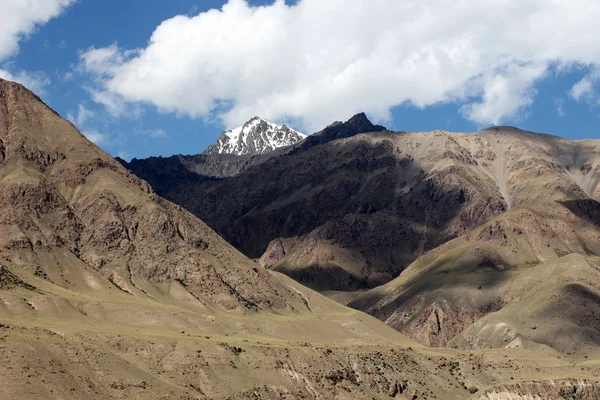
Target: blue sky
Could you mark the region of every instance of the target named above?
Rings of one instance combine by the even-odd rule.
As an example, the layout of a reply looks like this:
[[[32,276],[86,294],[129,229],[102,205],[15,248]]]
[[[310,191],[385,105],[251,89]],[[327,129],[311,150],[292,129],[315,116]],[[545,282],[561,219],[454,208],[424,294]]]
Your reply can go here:
[[[357,0],[350,6],[342,0],[262,1],[230,1],[96,0],[32,0],[57,3],[56,7],[32,22],[27,13],[16,10],[12,15],[13,20],[23,19],[23,25],[5,33],[0,15],[0,76],[22,81],[33,89],[56,111],[72,120],[91,139],[115,156],[144,158],[153,155],[196,154],[215,141],[222,130],[233,127],[256,114],[290,125],[309,134],[336,120],[344,120],[361,111],[393,130],[423,130],[474,131],[493,124],[515,125],[528,130],[555,134],[573,139],[600,138],[596,64],[600,64],[600,45],[596,45],[595,23],[586,28],[586,18],[598,18],[598,11],[584,1],[575,0],[568,6],[533,7],[534,0],[517,1],[505,10],[502,21],[484,8],[469,7],[453,11],[446,0],[396,2],[381,0],[371,3]],[[567,23],[550,30],[535,22],[553,23],[554,18],[565,18],[569,12],[572,26]],[[3,0],[8,8],[22,0]],[[505,26],[506,31],[494,30],[494,24]],[[520,24],[511,28],[511,18]],[[560,38],[577,37],[576,42]]]

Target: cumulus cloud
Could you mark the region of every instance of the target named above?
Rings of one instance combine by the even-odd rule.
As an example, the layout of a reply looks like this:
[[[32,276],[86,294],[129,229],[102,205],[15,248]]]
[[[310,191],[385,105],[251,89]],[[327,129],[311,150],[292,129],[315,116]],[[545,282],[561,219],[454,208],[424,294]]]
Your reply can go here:
[[[19,49],[19,42],[35,31],[36,27],[46,23],[52,18],[56,17],[67,7],[76,1],[74,0],[2,0],[0,3],[0,61],[17,53]]]
[[[125,51],[121,51],[115,42],[113,44],[107,47],[101,48],[90,47],[87,51],[80,52],[80,68],[86,71],[95,73],[101,77],[115,74],[120,66],[124,63],[128,56],[133,56],[139,52],[135,50]]]
[[[141,114],[141,107],[137,104],[133,104],[126,101],[120,94],[104,90],[99,90],[87,85],[85,88],[88,92],[93,102],[103,105],[106,111],[114,118],[127,117],[139,117]]]
[[[66,7],[75,2],[75,0],[0,0],[0,63],[19,52],[19,42],[34,32],[37,27],[47,22],[61,13]],[[28,72],[23,70],[7,69],[0,68],[0,78],[18,82],[40,95],[45,95],[45,89],[51,82],[46,74],[39,72]]]
[[[546,66],[542,65],[535,65],[521,66],[511,65],[506,72],[495,74],[483,80],[483,92],[481,101],[466,105],[461,108],[463,115],[470,120],[482,125],[490,123],[494,124],[498,124],[507,118],[514,118],[528,106],[533,103],[536,92],[533,86],[535,82],[543,77],[546,72]]]
[[[315,129],[364,110],[377,120],[388,120],[391,107],[408,104],[423,108],[441,102],[462,103],[462,115],[478,124],[497,123],[524,114],[535,99],[535,86],[553,66],[559,68],[573,64],[594,66],[600,63],[599,35],[600,3],[595,0],[481,0],[476,2],[467,0],[301,0],[292,5],[280,0],[257,8],[242,0],[230,0],[220,10],[214,9],[194,16],[182,15],[163,21],[154,31],[144,49],[123,49],[116,44],[103,48],[91,48],[81,54],[81,69],[90,73],[95,81],[94,99],[117,115],[128,104],[152,104],[161,111],[206,118],[221,118],[228,127],[236,126],[253,114],[272,119],[301,121],[306,129]]]

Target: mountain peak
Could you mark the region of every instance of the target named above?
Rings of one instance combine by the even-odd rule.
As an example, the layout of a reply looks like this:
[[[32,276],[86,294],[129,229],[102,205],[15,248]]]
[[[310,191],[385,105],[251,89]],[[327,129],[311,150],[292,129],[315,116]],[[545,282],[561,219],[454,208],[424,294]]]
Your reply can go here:
[[[7,103],[10,98],[13,103],[17,103],[24,99],[34,100],[42,104],[51,111],[54,115],[60,116],[56,111],[49,106],[38,96],[32,91],[20,83],[0,78],[0,99]]]
[[[369,124],[373,125],[364,112],[362,112],[355,115],[347,121],[347,123],[352,124]]]
[[[259,116],[255,116],[251,118],[240,127],[223,132],[219,138],[216,144],[209,146],[203,154],[222,154],[245,155],[254,155],[268,153],[278,148],[293,145],[303,140],[306,136],[292,129],[285,125],[279,125],[271,122]]]
[[[255,120],[269,122],[268,120],[262,117],[258,116],[254,116],[248,120],[247,123],[253,121],[257,121]]]
[[[365,113],[358,113],[345,122],[336,121],[321,131],[312,135],[303,143],[303,147],[306,148],[325,143],[338,139],[349,137],[362,133],[378,132],[386,130],[386,128],[382,126],[373,124],[368,118]]]

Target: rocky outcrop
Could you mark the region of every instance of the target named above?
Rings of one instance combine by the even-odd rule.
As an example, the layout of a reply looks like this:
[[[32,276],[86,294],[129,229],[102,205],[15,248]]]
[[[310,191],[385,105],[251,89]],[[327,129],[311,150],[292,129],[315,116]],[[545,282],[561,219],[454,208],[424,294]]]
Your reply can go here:
[[[298,243],[300,239],[295,237],[289,238],[278,238],[270,242],[267,249],[257,261],[262,267],[270,269],[280,260],[284,258]]]
[[[383,126],[371,124],[371,122],[364,113],[359,113],[344,123],[344,122],[337,121],[320,131],[306,138],[306,140],[298,147],[305,149],[330,142],[334,140],[351,137],[360,133],[385,131],[387,129]]]
[[[564,379],[562,380],[534,381],[521,382],[511,385],[499,385],[488,389],[477,398],[479,400],[527,400],[531,399],[558,400],[572,399],[591,400],[600,398],[600,385],[594,381],[582,379]]]

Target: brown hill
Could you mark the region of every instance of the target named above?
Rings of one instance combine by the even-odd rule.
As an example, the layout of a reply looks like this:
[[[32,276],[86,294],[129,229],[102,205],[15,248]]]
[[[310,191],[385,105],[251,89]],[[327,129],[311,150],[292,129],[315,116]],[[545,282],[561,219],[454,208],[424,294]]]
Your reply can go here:
[[[482,226],[427,253],[410,265],[399,277],[387,284],[367,292],[349,304],[354,307],[372,314],[398,330],[426,345],[467,349],[502,347],[517,347],[546,351],[557,351],[564,354],[600,355],[600,203],[590,200],[576,201],[541,203],[518,207],[493,219]]]
[[[2,258],[23,270],[46,277],[52,282],[68,289],[72,285],[94,285],[88,282],[75,282],[67,278],[67,268],[92,269],[100,272],[122,290],[143,295],[145,291],[143,281],[155,282],[176,281],[205,301],[228,308],[267,309],[285,309],[304,306],[300,297],[233,249],[203,223],[179,207],[155,195],[149,185],[130,173],[111,157],[92,144],[68,122],[64,120],[23,87],[6,81],[0,81],[0,139],[2,144],[0,178],[0,249]]]
[[[303,283],[317,289],[353,290],[377,285],[397,276],[407,266],[424,252],[465,234],[509,209],[539,201],[556,200],[600,199],[600,141],[572,141],[553,136],[531,133],[508,127],[498,127],[476,133],[422,132],[395,132],[383,131],[354,135],[292,151],[223,181],[184,185],[166,192],[165,196],[205,220],[228,241],[250,257],[260,258],[260,264],[285,273]]]

